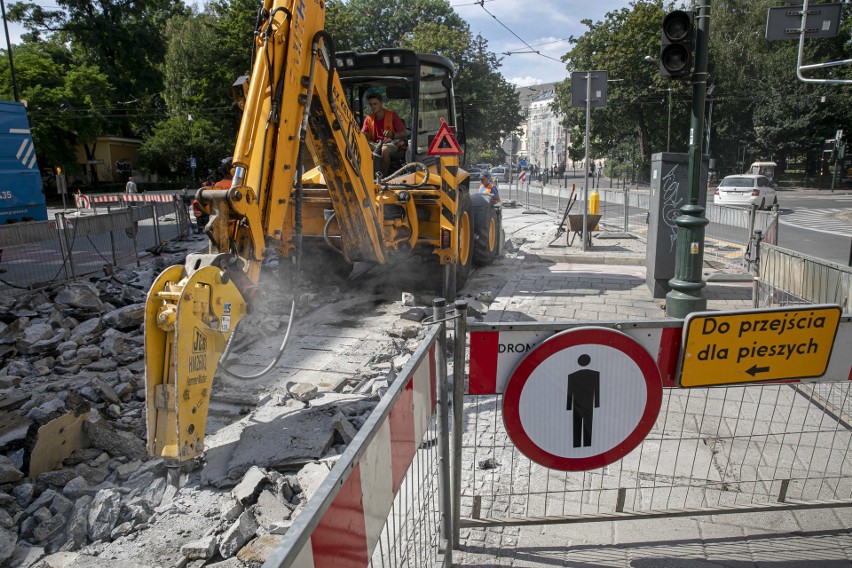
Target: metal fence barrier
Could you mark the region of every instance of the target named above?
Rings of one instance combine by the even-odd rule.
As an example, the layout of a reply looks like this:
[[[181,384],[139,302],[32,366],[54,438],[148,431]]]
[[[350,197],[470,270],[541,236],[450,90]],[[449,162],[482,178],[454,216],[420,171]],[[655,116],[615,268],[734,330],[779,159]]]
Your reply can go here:
[[[451,565],[452,537],[449,484],[450,465],[449,453],[446,335],[442,299],[436,307],[435,325],[383,397],[366,422],[267,561],[264,567],[369,566],[414,568]]]
[[[705,256],[733,263],[743,263],[751,236],[755,230],[761,230],[768,242],[777,243],[779,210],[777,205],[767,210],[760,210],[754,206],[746,208],[707,203],[705,215],[710,222],[705,228]],[[605,231],[629,233],[640,238],[646,237],[651,194],[625,186],[621,189],[589,188],[590,196],[595,190],[599,196],[600,227]],[[535,187],[528,183],[511,186],[503,190],[507,199],[515,199],[522,205],[532,210],[539,210],[560,214],[564,212],[571,194],[570,184],[560,185],[555,183],[550,185]],[[575,193],[578,200],[571,213],[582,214],[583,185],[577,185]]]
[[[754,261],[758,266],[759,274],[757,284],[756,305],[764,307],[794,304],[838,304],[846,315],[852,312],[852,268],[769,244],[757,240]]]
[[[109,267],[123,266],[139,260],[139,254],[163,242],[187,236],[190,231],[190,223],[186,207],[181,199],[151,203],[135,207],[123,208],[92,216],[79,216],[66,213],[57,213],[54,220],[0,226],[0,287],[36,288],[103,271]]]
[[[549,469],[531,461],[512,444],[502,420],[502,393],[468,394],[464,400],[464,431],[462,445],[459,527],[467,528],[589,522],[852,506],[852,385],[847,378],[848,368],[831,367],[832,382],[773,383],[691,389],[665,388],[660,412],[649,435],[630,453],[610,465],[588,471],[568,472]],[[538,344],[557,331],[552,324],[472,324],[470,331],[526,332],[531,346]],[[848,337],[851,318],[842,319],[844,337]],[[650,329],[633,337],[645,341]],[[596,324],[625,330],[627,325]],[[674,320],[660,325],[683,324]]]
[[[777,242],[779,211],[777,205],[767,210],[760,210],[754,206],[746,208],[725,205],[707,204],[705,215],[710,222],[705,229],[705,243],[712,243],[713,246],[705,246],[706,255],[720,258],[740,260],[744,262],[749,243],[754,231],[759,230],[771,242]]]

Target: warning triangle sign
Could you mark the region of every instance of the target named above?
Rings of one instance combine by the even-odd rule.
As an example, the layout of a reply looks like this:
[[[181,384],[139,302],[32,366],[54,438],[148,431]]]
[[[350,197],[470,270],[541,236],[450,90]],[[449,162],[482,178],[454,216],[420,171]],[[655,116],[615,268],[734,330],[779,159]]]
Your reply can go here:
[[[446,122],[442,117],[440,126],[436,135],[428,148],[427,155],[434,156],[457,156],[463,153],[459,145]]]

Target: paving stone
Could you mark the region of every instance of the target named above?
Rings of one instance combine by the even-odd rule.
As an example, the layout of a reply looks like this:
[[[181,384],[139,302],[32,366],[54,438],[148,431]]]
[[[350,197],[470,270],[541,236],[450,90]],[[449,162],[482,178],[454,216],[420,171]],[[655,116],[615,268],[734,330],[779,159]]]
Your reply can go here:
[[[238,552],[237,558],[249,566],[259,566],[264,564],[283,538],[282,536],[273,534],[267,534],[259,537],[253,540]]]
[[[92,542],[109,538],[112,531],[115,527],[119,517],[121,501],[118,493],[112,490],[104,489],[97,493],[91,505],[88,518],[89,522],[89,527],[88,534]]]
[[[210,535],[199,540],[186,544],[181,547],[181,553],[187,558],[191,560],[201,559],[202,560],[207,560],[213,557],[217,550],[218,542],[216,535]]]
[[[235,556],[238,551],[254,536],[258,528],[258,524],[253,515],[250,511],[245,511],[230,528],[223,533],[219,544],[219,552],[223,558],[229,558]]]
[[[0,563],[4,562],[12,556],[15,552],[18,536],[14,531],[4,528],[0,528]]]
[[[333,418],[332,426],[340,435],[343,443],[347,445],[351,443],[351,442],[357,434],[357,429],[354,427],[343,413],[339,412]]]
[[[269,480],[264,471],[254,465],[248,470],[239,484],[231,490],[231,494],[238,502],[244,506],[253,504],[265,486],[269,484]]]

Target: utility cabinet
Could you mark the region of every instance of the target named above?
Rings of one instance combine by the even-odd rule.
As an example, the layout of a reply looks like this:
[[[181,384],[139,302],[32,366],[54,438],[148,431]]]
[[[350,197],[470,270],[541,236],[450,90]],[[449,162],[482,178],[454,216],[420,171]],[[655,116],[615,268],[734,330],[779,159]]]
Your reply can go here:
[[[646,282],[654,298],[664,298],[671,289],[668,282],[675,275],[675,264],[678,228],[674,221],[680,214],[679,209],[688,202],[688,153],[658,153],[652,154],[649,214],[648,222],[646,268]],[[706,154],[702,160],[699,188],[699,204],[706,207],[709,158]]]

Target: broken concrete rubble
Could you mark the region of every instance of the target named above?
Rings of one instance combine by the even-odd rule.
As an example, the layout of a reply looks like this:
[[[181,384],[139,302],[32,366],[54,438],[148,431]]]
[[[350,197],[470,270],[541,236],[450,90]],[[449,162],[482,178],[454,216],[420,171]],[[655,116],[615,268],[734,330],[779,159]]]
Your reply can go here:
[[[158,270],[147,267],[118,270],[114,277],[98,277],[41,291],[0,297],[0,562],[13,557],[16,566],[154,566],[179,564],[180,560],[230,566],[257,565],[286,531],[365,421],[399,369],[416,349],[427,328],[419,323],[431,311],[413,293],[403,307],[398,294],[365,298],[362,290],[346,294],[331,288],[301,295],[299,309],[304,339],[286,371],[259,386],[216,378],[208,423],[209,450],[197,469],[182,477],[179,485],[168,485],[164,460],[148,460],[145,445],[145,393],[142,327],[146,292]],[[264,307],[253,312],[258,325],[246,330],[239,344],[248,361],[253,349],[268,360],[268,342],[278,344],[290,302],[273,291]],[[79,438],[63,442],[63,456],[53,456],[55,469],[42,471],[28,479],[42,428],[65,416],[84,417]],[[380,324],[371,328],[356,321],[366,314]],[[230,496],[243,484],[251,486],[238,500]],[[297,387],[287,391],[284,378]],[[162,264],[182,263],[180,257]]]

